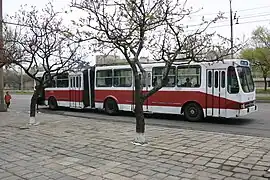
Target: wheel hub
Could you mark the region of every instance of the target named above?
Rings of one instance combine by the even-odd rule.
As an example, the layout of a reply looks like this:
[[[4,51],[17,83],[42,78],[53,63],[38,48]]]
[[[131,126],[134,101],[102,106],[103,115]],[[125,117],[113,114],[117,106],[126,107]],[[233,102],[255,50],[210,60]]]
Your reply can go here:
[[[194,117],[197,116],[197,110],[194,108],[190,108],[189,112],[190,116]]]

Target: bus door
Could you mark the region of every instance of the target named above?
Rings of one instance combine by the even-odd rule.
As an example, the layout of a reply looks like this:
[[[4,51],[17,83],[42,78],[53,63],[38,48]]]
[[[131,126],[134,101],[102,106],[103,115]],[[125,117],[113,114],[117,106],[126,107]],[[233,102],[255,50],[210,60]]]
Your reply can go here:
[[[74,108],[76,107],[76,103],[75,98],[76,100],[76,95],[75,90],[76,80],[75,76],[69,76],[69,80],[70,84],[69,89],[69,107]]]
[[[81,76],[70,76],[69,78],[70,84],[69,91],[70,101],[69,101],[71,109],[72,108],[79,108],[83,107],[82,97],[81,90],[82,85],[81,84]]]
[[[206,115],[209,116],[222,117],[226,116],[226,69],[210,69],[208,70],[207,71],[207,80],[206,93],[207,91],[206,98]]]

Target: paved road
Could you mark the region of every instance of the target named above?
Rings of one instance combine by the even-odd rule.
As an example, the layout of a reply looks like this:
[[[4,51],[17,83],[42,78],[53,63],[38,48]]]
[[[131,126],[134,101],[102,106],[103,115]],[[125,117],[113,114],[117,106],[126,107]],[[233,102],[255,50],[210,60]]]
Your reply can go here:
[[[245,136],[239,135],[189,130],[148,125],[146,138],[149,143],[143,146],[136,146],[130,142],[134,139],[134,124],[130,123],[117,122],[73,117],[68,117],[60,115],[40,113],[38,117],[40,124],[39,126],[30,126],[29,129],[18,129],[21,125],[25,124],[26,113],[17,114],[12,111],[5,113],[0,112],[1,122],[5,125],[0,125],[0,179],[3,180],[162,180],[240,180],[269,180],[270,176],[270,138]]]
[[[182,116],[162,115],[158,115],[148,116],[146,120],[146,124],[157,125],[165,127],[176,127],[180,129],[189,129],[209,131],[218,132],[248,135],[267,137],[270,137],[270,104],[264,103],[259,103],[259,111],[255,113],[245,117],[232,119],[226,119],[212,118],[208,119],[204,122],[200,122],[194,123],[185,121]],[[74,110],[69,110],[51,111],[46,109],[42,112],[51,113],[55,113],[70,116],[89,118],[96,119],[112,121],[118,121],[125,122],[134,123],[135,120],[133,115],[129,113],[124,113],[120,116],[108,116],[103,113],[99,112],[88,111]],[[14,95],[11,107],[16,110],[22,112],[27,113],[29,110],[30,95]]]

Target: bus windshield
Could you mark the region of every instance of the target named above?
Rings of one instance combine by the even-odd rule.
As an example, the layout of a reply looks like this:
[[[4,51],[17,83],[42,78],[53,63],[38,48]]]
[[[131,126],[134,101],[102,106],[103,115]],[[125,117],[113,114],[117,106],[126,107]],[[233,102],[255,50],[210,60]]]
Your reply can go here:
[[[249,92],[253,92],[254,90],[254,84],[253,79],[251,73],[251,71],[249,67],[238,66],[237,69],[237,70],[239,77],[241,86],[244,92],[248,93]]]

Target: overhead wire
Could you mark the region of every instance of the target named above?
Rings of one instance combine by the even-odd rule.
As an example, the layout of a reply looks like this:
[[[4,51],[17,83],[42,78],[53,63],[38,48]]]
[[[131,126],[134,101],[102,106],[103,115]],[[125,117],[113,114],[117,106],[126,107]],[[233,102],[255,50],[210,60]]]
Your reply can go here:
[[[254,10],[268,8],[270,8],[270,6],[262,6],[253,8],[243,9],[237,10],[237,12],[242,12]],[[221,11],[214,13],[209,13],[203,14],[191,15],[195,17],[196,16],[205,16],[212,15],[216,15],[220,12],[222,13],[229,14],[230,12],[231,11],[226,11],[224,12]]]
[[[270,16],[270,13],[266,12],[262,13],[259,13],[247,14],[242,17],[241,16],[237,17],[239,20],[244,19],[250,19],[260,17],[266,17]],[[270,8],[270,6],[261,6],[259,7],[250,8],[246,9],[241,9],[234,12],[241,12],[254,10],[261,9]],[[269,21],[270,23],[270,19],[263,19],[261,20],[255,20],[242,22],[238,22],[237,25],[246,24],[248,23],[263,22]],[[25,25],[17,23],[5,21],[2,22],[4,23],[17,26],[21,26],[30,27],[27,25]],[[201,23],[197,24],[185,25],[185,27],[183,28],[187,29],[191,27],[198,27],[203,25],[204,24]],[[207,28],[211,29],[214,28],[218,28],[223,27],[230,26],[229,24],[225,24],[223,25],[210,26]],[[192,15],[192,17],[194,17],[209,15],[217,15],[217,13],[206,13],[208,14]],[[221,23],[228,22],[228,20],[222,20],[215,22],[215,24]],[[193,31],[198,29],[193,29],[195,30],[186,30],[189,31]],[[226,13],[230,13],[228,12],[223,12]],[[37,28],[41,28],[39,27],[34,27]],[[208,21],[210,21],[209,19]]]
[[[260,20],[249,21],[238,23],[237,25],[245,24],[250,23],[265,22],[267,22],[267,20],[270,24],[270,19],[262,19]],[[227,24],[224,25],[210,26],[209,25],[208,29],[219,28],[224,27],[228,27],[231,25],[229,24],[225,25]],[[195,28],[193,29],[187,30],[184,32],[188,32],[194,31],[198,30]],[[200,26],[199,24],[198,26]],[[188,29],[187,27],[186,29]]]
[[[238,16],[236,19],[240,20],[245,19],[250,19],[260,17],[268,17],[269,16],[270,18],[270,13],[266,13],[268,14],[262,14],[251,16],[243,16],[245,17]],[[194,27],[201,26],[201,22],[200,24],[196,24],[186,25],[188,27]],[[220,23],[228,22],[228,19],[224,20],[221,20],[216,22],[215,24]],[[239,22],[236,24],[241,24]],[[210,20],[209,20],[207,21],[212,21]]]

